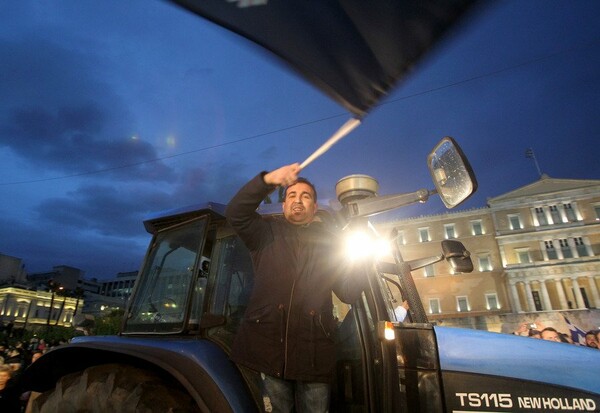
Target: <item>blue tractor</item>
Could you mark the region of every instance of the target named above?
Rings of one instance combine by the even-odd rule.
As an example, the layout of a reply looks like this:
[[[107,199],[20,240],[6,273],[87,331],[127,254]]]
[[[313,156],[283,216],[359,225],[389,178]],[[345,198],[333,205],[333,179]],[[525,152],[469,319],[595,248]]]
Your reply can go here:
[[[256,373],[236,366],[228,357],[234,335],[242,319],[254,278],[249,253],[224,218],[225,205],[209,203],[170,211],[148,218],[144,223],[152,238],[127,309],[121,332],[115,336],[77,338],[72,344],[51,351],[26,370],[24,380],[34,393],[29,408],[34,412],[194,412],[256,412],[261,406]],[[445,259],[457,272],[473,270],[469,254],[458,241],[443,241],[439,255],[406,262],[395,244],[387,258],[374,260],[364,273],[370,284],[357,301],[348,306],[335,299],[337,350],[331,412],[551,412],[600,410],[600,353],[596,350],[488,332],[439,327],[428,322],[410,271]],[[246,0],[174,0],[176,4],[252,40],[270,50],[353,114],[356,124],[462,16],[472,11],[473,0],[368,1]],[[476,183],[465,157],[452,139],[446,137],[430,154],[427,161],[436,189],[376,197],[376,180],[359,174],[339,180],[336,189],[341,209],[319,211],[321,219],[336,230],[373,232],[368,216],[425,200],[436,192],[448,207],[456,206],[476,190]],[[399,323],[393,309],[405,299],[411,308],[407,319]],[[262,214],[281,213],[280,208],[264,207]]]
[[[31,407],[33,412],[107,411],[147,411],[256,412],[261,404],[256,373],[236,366],[228,357],[234,335],[243,317],[254,277],[248,251],[224,219],[224,204],[209,203],[157,214],[143,222],[152,239],[126,312],[122,330],[118,336],[89,336],[74,339],[72,344],[50,351],[25,372],[31,389],[42,394],[32,398]],[[444,259],[459,273],[473,270],[469,254],[458,241],[442,241],[439,255],[405,262],[396,243],[387,256],[373,260],[362,275],[369,279],[369,287],[355,303],[347,305],[334,298],[338,327],[336,332],[337,350],[331,412],[465,412],[598,411],[600,407],[600,383],[595,377],[600,366],[598,350],[496,333],[434,326],[428,322],[410,271]],[[451,138],[444,138],[429,155],[428,164],[436,189],[395,195],[375,196],[377,181],[365,175],[352,175],[339,181],[335,189],[343,208],[319,210],[319,218],[346,236],[361,231],[370,238],[366,245],[374,245],[375,234],[366,218],[371,215],[424,200],[437,193],[450,208],[461,202],[475,190],[477,184],[462,152]],[[402,322],[396,321],[395,308],[402,299],[410,302],[409,316]],[[280,205],[263,205],[261,214],[281,214]]]

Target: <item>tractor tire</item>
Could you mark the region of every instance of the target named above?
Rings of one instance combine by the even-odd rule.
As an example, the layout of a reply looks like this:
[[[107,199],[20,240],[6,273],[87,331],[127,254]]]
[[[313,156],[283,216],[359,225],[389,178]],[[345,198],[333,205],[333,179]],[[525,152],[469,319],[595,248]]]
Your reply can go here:
[[[57,383],[55,388],[42,394],[33,400],[28,408],[33,413],[68,413],[75,412],[98,413],[128,413],[132,412],[147,413],[154,413],[199,412],[200,410],[190,395],[186,393],[184,389],[159,377],[156,373],[127,365],[115,364],[107,364],[89,367],[85,370],[64,376]]]

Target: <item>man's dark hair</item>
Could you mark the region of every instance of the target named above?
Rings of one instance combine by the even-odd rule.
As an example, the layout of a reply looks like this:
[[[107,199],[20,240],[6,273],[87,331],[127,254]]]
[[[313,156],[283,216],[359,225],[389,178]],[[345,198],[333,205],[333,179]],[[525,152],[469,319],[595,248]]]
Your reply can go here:
[[[314,195],[314,202],[317,202],[317,192],[315,186],[307,179],[302,177],[298,177],[298,179],[292,184],[286,187],[284,193],[284,199],[287,198],[287,189],[290,187],[295,185],[299,183],[304,183],[308,185],[312,188]]]

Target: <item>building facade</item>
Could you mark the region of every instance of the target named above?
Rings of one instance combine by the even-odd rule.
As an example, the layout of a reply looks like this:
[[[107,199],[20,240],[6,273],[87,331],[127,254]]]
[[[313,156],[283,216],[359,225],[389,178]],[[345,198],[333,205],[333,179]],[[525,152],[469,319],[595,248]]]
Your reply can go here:
[[[0,322],[4,325],[10,323],[14,324],[14,328],[30,329],[35,327],[48,326],[53,326],[72,327],[74,322],[74,316],[80,312],[84,303],[83,299],[62,296],[51,292],[43,291],[34,291],[23,288],[13,287],[0,288]]]
[[[0,285],[17,284],[21,284],[26,283],[26,275],[25,266],[22,259],[3,254],[0,254]]]
[[[475,271],[467,274],[454,274],[445,260],[413,272],[414,280],[430,320],[444,324],[507,332],[513,331],[520,322],[529,321],[566,330],[564,320],[556,314],[561,312],[586,327],[597,329],[600,325],[600,295],[598,289],[598,279],[600,272],[600,180],[555,179],[543,176],[540,180],[500,196],[488,200],[487,207],[408,219],[378,224],[376,229],[383,234],[392,230],[398,231],[397,241],[404,259],[409,260],[442,254],[440,242],[445,239],[458,239],[470,251]]]
[[[600,181],[555,179],[544,176],[541,180],[488,201],[494,221],[496,236],[505,272],[507,289],[513,311],[517,313],[575,309],[600,308],[600,297],[596,280],[600,273]]]

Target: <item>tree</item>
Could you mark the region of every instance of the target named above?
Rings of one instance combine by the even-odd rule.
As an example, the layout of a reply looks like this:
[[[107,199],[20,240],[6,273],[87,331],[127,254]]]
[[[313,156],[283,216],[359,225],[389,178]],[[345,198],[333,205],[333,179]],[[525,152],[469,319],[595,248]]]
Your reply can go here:
[[[106,316],[96,318],[95,322],[94,335],[114,335],[118,333],[123,319],[124,313],[124,309],[118,309],[112,311]]]

